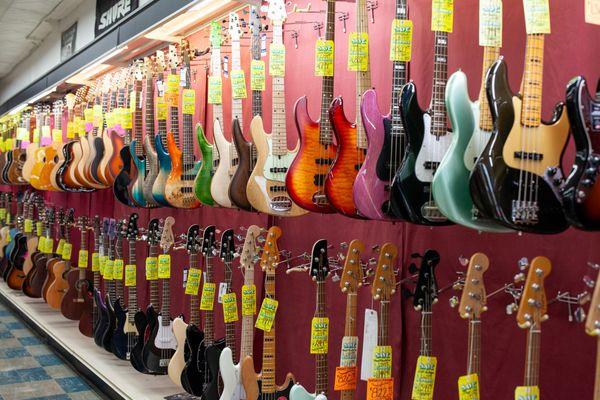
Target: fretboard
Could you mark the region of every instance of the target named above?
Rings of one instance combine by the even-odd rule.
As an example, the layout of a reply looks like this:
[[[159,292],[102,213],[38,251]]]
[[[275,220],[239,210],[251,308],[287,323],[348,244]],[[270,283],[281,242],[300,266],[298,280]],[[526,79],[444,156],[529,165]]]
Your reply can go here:
[[[540,352],[541,330],[539,324],[534,324],[528,329],[527,344],[527,349],[525,367],[524,386],[538,386],[539,382],[539,362]]]
[[[230,348],[232,353],[232,358],[233,360],[237,359],[237,349],[235,337],[235,322],[225,323],[225,338],[226,346]],[[232,260],[226,260],[224,261],[225,265],[225,283],[227,287],[226,293],[231,293],[232,279],[233,275],[232,268]]]
[[[80,249],[86,251],[88,250],[87,239],[87,227],[83,226],[82,225],[80,233]],[[79,271],[79,281],[85,280],[86,276],[87,265],[78,265]],[[83,297],[83,288],[79,284],[78,293],[78,298],[80,301]]]
[[[221,49],[213,47],[211,51],[211,76],[221,77]],[[225,127],[223,121],[223,111],[222,104],[212,104],[213,120],[220,120],[222,130],[224,131]]]
[[[159,308],[158,280],[150,280],[149,284],[150,300],[150,304],[152,304],[155,310]],[[149,247],[149,257],[157,257],[158,251],[158,245],[152,243]]]
[[[481,342],[481,320],[477,318],[474,318],[469,321],[468,354],[467,374],[480,374],[480,364]]]
[[[327,397],[328,389],[328,365],[327,354],[316,354],[315,367],[316,365],[316,376],[315,383],[316,381],[315,391],[318,395],[322,393]],[[320,318],[326,317],[325,296],[325,281],[317,281],[317,289],[316,302],[317,306],[316,308],[315,317]]]
[[[533,127],[539,126],[541,122],[542,88],[543,78],[544,44],[544,34],[531,34],[527,36],[527,43],[525,55],[525,65],[522,84],[522,90],[523,98],[521,114],[521,122],[524,126]]]
[[[252,60],[260,60],[261,58],[260,28],[257,27],[252,35]],[[256,115],[262,116],[262,91],[256,90],[252,90],[252,116],[258,116]],[[260,11],[256,6],[253,12],[259,13]]]
[[[137,299],[137,286],[128,286],[128,306],[129,322],[133,321],[135,314],[138,310]],[[133,265],[137,265],[136,258],[136,253],[135,248],[136,244],[135,240],[130,239],[128,242],[128,252],[129,250],[128,264]]]
[[[160,118],[159,119],[157,115],[157,121],[158,133],[161,139],[163,146],[166,146],[167,124],[166,119]],[[162,72],[158,74],[157,82],[162,82],[162,85],[164,85],[164,75]],[[163,102],[164,100],[164,91],[163,89],[163,93],[158,93],[163,95],[162,96]]]
[[[356,336],[356,324],[357,302],[357,293],[348,293],[346,297],[347,297],[345,318],[345,323],[344,336]]]
[[[198,327],[200,322],[199,315],[199,302],[198,295],[196,294],[190,296],[190,323]],[[190,268],[198,268],[198,256],[196,252],[191,252],[189,255],[189,264]],[[188,278],[189,280],[189,275]]]
[[[276,363],[276,345],[275,322],[274,322],[270,332],[264,332],[263,341],[262,374],[262,393],[274,393],[277,391],[277,387],[275,379]],[[275,271],[271,269],[268,269],[265,275],[265,296],[275,300]]]
[[[240,57],[240,42],[239,38],[231,40],[232,56],[232,65],[231,67],[233,71],[241,68]],[[238,119],[241,128],[243,127],[242,112],[242,99],[235,99],[232,94],[232,119]]]
[[[385,346],[389,345],[389,309],[390,301],[380,301],[380,317],[378,323],[379,324],[378,329],[378,340],[377,342],[379,346]]]
[[[207,346],[214,344],[214,310],[204,310],[204,339]],[[214,283],[213,269],[212,264],[212,257],[209,250],[205,255],[205,283]]]
[[[194,162],[193,131],[193,116],[190,114],[183,114],[183,157],[183,172],[188,171],[192,169]],[[183,174],[182,178],[187,179],[186,175]],[[191,180],[195,179],[195,176],[191,176]]]
[[[361,112],[360,107],[364,92],[371,88],[371,78],[369,57],[367,57],[367,71],[358,71],[356,75],[356,126],[357,142],[358,148],[367,149],[367,140],[365,130],[361,118]],[[356,20],[356,29],[357,33],[368,33],[367,0],[356,0],[356,11],[357,15]]]
[[[437,137],[443,136],[447,134],[447,121],[445,99],[445,94],[447,78],[448,35],[447,32],[436,31],[434,41],[434,73],[432,89],[431,110],[433,114],[431,121],[431,134]]]
[[[135,101],[133,112],[133,130],[132,137],[135,141],[135,152],[138,156],[142,154],[142,135],[143,123],[142,102],[141,98],[142,92],[142,81],[136,81],[134,87],[134,93],[135,99],[130,97],[130,102]]]
[[[161,279],[162,285],[162,294],[161,315],[162,317],[161,322],[161,326],[169,326],[170,322],[170,279]]]
[[[246,356],[252,355],[253,351],[254,325],[254,315],[243,315],[242,318],[241,342],[240,351],[240,357],[239,359],[240,363],[244,360]],[[253,267],[244,269],[244,285],[249,286],[254,285],[254,271]]]
[[[145,103],[144,105],[145,109],[144,122],[145,130],[145,134],[153,138],[154,132],[154,85],[152,77],[148,77],[145,82],[146,82],[145,93]],[[152,139],[150,142],[154,145]]]
[[[115,282],[116,292],[116,296],[121,299],[123,305],[125,301],[124,297],[123,282],[122,278],[113,278]],[[119,235],[115,241],[115,259],[122,260],[123,256],[122,255],[122,239]]]
[[[432,348],[431,350],[432,340],[432,314],[431,310],[423,310],[421,313],[421,323],[420,330],[421,328],[420,341],[420,356],[431,356]]]
[[[272,76],[272,151],[273,155],[278,155],[282,156],[286,155],[288,151],[287,144],[286,123],[285,100],[285,92],[284,77],[278,76]],[[280,20],[273,23],[273,44],[283,44],[283,32]]]
[[[170,131],[173,135],[175,140],[176,145],[179,147],[179,108],[178,106],[179,96],[178,94],[175,106],[169,105],[168,107],[169,111],[170,127]],[[171,69],[171,74],[177,74],[177,71],[175,69]]]
[[[391,129],[392,139],[395,145],[398,141],[400,146],[404,146],[402,141],[404,134],[404,129],[401,118],[401,95],[402,87],[407,83],[407,75],[408,63],[403,61],[393,61],[392,81],[391,114],[392,127]],[[406,0],[396,0],[396,19],[408,19],[408,13],[406,4]]]
[[[324,76],[322,79],[322,89],[321,108],[319,130],[319,139],[321,144],[333,144],[333,135],[329,115],[328,115],[330,106],[333,100],[334,78],[333,76]],[[327,0],[326,27],[326,32],[325,39],[328,40],[334,41],[335,37],[335,0]]]

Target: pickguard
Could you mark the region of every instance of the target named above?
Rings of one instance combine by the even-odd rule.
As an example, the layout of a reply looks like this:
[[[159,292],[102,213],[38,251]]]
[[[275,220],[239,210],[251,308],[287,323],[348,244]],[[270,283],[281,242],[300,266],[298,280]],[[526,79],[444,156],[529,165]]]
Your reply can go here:
[[[173,332],[172,325],[171,321],[168,326],[163,326],[161,322],[163,317],[158,316],[158,329],[155,340],[154,345],[159,349],[171,349],[175,350],[177,347],[177,342]]]
[[[484,131],[480,129],[479,124],[480,116],[479,101],[471,103],[472,114],[474,119],[474,129],[470,140],[464,154],[464,163],[467,170],[472,171],[475,165],[476,159],[480,156],[490,139],[492,134],[492,131]]]
[[[272,172],[270,168],[284,168],[288,169],[297,154],[289,151],[284,155],[273,155],[273,143],[271,138],[266,138],[267,143],[269,148],[267,157],[264,166],[263,171],[263,175],[266,179],[281,182],[285,182],[286,172]]]
[[[422,145],[415,164],[415,176],[422,182],[432,182],[435,170],[442,160],[450,145],[452,137],[450,131],[438,138],[431,134],[431,117],[428,113],[423,114],[424,134]],[[430,165],[430,167],[426,167],[426,163]]]

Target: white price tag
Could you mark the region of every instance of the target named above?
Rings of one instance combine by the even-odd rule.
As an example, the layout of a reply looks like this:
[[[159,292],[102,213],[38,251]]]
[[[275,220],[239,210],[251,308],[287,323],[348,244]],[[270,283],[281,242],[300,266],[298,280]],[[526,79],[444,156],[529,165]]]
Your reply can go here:
[[[223,282],[221,282],[219,286],[218,301],[218,303],[222,303],[222,296],[227,293],[227,287],[228,287],[227,283]]]
[[[363,339],[363,343],[361,365],[361,380],[366,381],[373,376],[373,361],[372,363],[374,349],[377,345],[378,331],[378,316],[376,311],[371,309],[366,309],[365,311]]]

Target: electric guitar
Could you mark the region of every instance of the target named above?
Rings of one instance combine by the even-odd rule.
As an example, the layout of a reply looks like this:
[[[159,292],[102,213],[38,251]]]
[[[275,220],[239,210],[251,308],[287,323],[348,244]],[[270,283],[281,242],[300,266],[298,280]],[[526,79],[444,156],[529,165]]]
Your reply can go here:
[[[132,213],[129,218],[126,228],[126,236],[128,243],[128,261],[125,267],[125,284],[128,296],[126,318],[122,329],[125,336],[125,359],[129,360],[132,364],[140,360],[133,361],[132,356],[134,349],[138,342],[143,341],[144,330],[138,330],[135,318],[136,314],[140,311],[138,307],[137,296],[137,271],[136,248],[136,242],[138,235],[138,228],[137,221],[139,217],[137,213]],[[134,279],[128,279],[128,275],[132,275]]]
[[[313,320],[312,325],[325,325],[325,327],[320,327],[319,332],[325,330],[328,336],[329,320],[327,317],[325,293],[325,281],[329,274],[329,262],[327,252],[328,245],[326,239],[320,239],[313,245],[310,269],[310,275],[315,282],[317,287],[316,296],[316,308]],[[311,394],[301,385],[297,383],[290,389],[290,400],[327,400],[329,375],[328,366],[327,353],[326,349],[319,348],[315,348],[315,371],[316,375],[315,384],[315,393]]]
[[[110,186],[114,185],[116,177],[123,168],[124,164],[121,155],[121,150],[128,145],[132,126],[131,114],[128,107],[129,84],[131,76],[132,68],[123,68],[117,73],[116,108],[111,108],[113,120],[113,127],[107,126],[107,131],[104,136],[104,145],[105,149],[104,156],[99,166],[100,170],[99,174],[104,176],[106,183]]]
[[[540,233],[558,233],[569,227],[560,201],[552,186],[543,177],[561,179],[560,163],[569,133],[569,123],[562,104],[557,105],[552,119],[549,123],[541,122],[544,34],[528,34],[521,96],[514,95],[508,84],[507,66],[503,59],[496,61],[488,74],[486,85],[494,126],[492,137],[477,162],[470,178],[470,192],[476,207],[485,217],[494,219],[507,227],[520,231]]]
[[[97,284],[94,281],[94,301],[97,310],[96,312],[97,316],[94,320],[96,321],[94,329],[94,340],[96,345],[103,348],[103,338],[109,327],[110,322],[107,304],[105,302],[100,285],[101,281],[100,276],[103,282],[106,268],[106,260],[108,259],[109,243],[109,227],[114,225],[114,220],[110,220],[109,218],[103,218],[102,225],[101,234],[99,235],[101,244],[99,254],[99,270],[100,272]],[[108,290],[108,283],[104,281],[104,289]]]
[[[113,353],[113,337],[117,322],[116,310],[114,304],[118,298],[116,283],[114,277],[114,269],[116,254],[115,250],[118,233],[120,230],[120,223],[113,219],[110,219],[107,233],[105,241],[108,249],[108,256],[105,260],[103,275],[104,287],[104,302],[108,318],[105,329],[102,335],[101,343],[103,348],[109,353]]]
[[[481,314],[487,310],[486,301],[486,291],[483,276],[489,267],[489,259],[484,253],[475,253],[470,260],[468,270],[464,282],[459,308],[459,313],[462,318],[469,321],[468,348],[467,367],[466,376],[475,375],[476,378],[471,378],[471,382],[476,381],[478,394],[480,390],[481,372]]]
[[[198,267],[198,261],[197,257],[199,250],[200,229],[198,224],[189,226],[186,237],[186,247],[189,257],[189,266],[187,278],[185,295],[189,295],[190,303],[190,324],[185,322],[183,316],[176,317],[173,322],[173,333],[177,342],[177,347],[175,352],[168,365],[168,375],[172,382],[179,387],[182,387],[182,376],[187,360],[191,358],[190,349],[186,336],[187,328],[191,325],[198,327],[200,322],[199,313],[198,293],[188,293],[188,289],[190,278],[190,274],[194,271],[198,277],[201,273]]]
[[[495,25],[488,25],[489,21],[480,21],[481,27],[480,31],[487,31],[488,35],[500,39],[495,45],[486,45],[483,50],[482,77],[478,100],[471,102],[468,94],[467,77],[462,71],[458,71],[451,75],[448,81],[445,94],[445,102],[453,132],[451,143],[434,176],[432,184],[433,196],[441,212],[454,222],[480,231],[501,232],[510,231],[496,221],[485,218],[477,212],[469,191],[469,178],[476,161],[489,141],[493,127],[492,117],[486,95],[485,83],[488,70],[499,57],[502,33],[502,15],[500,11],[499,18]],[[489,7],[502,7],[502,1],[498,0],[496,4]],[[480,43],[486,38],[480,36]]]
[[[322,213],[334,213],[335,210],[328,201],[325,194],[325,178],[337,154],[337,149],[334,143],[332,129],[328,111],[333,98],[334,77],[332,73],[331,76],[322,76],[322,86],[320,119],[318,123],[311,119],[308,110],[308,100],[306,96],[299,98],[295,105],[295,118],[299,133],[299,150],[290,167],[286,176],[286,184],[288,192],[295,203],[306,210]],[[321,46],[329,46],[333,44],[335,33],[335,0],[327,0],[325,44]]]
[[[234,364],[233,351],[230,347],[226,347],[220,354],[219,364],[223,385],[220,400],[235,400],[246,399],[246,395],[243,388],[242,383],[241,366],[246,357],[251,356],[253,352],[254,324],[254,313],[245,313],[242,309],[242,319],[241,342],[239,360],[238,365]],[[254,266],[257,256],[257,250],[256,241],[262,229],[255,225],[248,226],[248,228],[240,260],[240,265],[244,278],[244,285],[241,290],[250,290],[254,288],[254,296],[256,296],[256,289],[254,285]]]
[[[423,112],[418,103],[416,87],[414,83],[410,82],[403,86],[401,94],[401,103],[404,127],[407,135],[408,143],[401,166],[396,173],[392,185],[392,209],[394,213],[404,219],[417,224],[428,225],[446,225],[452,223],[440,212],[431,190],[431,183],[438,167],[451,142],[451,135],[447,128],[447,119],[444,98],[447,76],[448,33],[444,31],[435,31],[434,46],[434,70],[432,96],[430,108]]]
[[[551,263],[549,259],[542,256],[538,256],[532,260],[523,289],[517,315],[517,320],[518,326],[522,329],[527,329],[527,341],[525,362],[524,385],[516,388],[515,398],[518,398],[517,394],[531,398],[540,398],[539,391],[540,344],[541,338],[541,323],[549,318],[547,314],[547,303],[544,285],[545,280],[551,272]]]
[[[289,196],[285,182],[288,169],[297,153],[297,149],[293,151],[288,150],[286,129],[284,76],[272,76],[272,132],[269,134],[264,131],[262,115],[255,115],[250,126],[251,135],[257,150],[257,159],[253,170],[248,180],[246,191],[247,197],[253,208],[261,212],[277,216],[296,216],[303,215],[308,212],[296,205]],[[269,8],[267,14],[272,23],[273,28],[273,39],[272,48],[278,47],[280,52],[283,45],[283,23],[287,16],[284,0],[274,0],[269,3]]]
[[[108,96],[107,94],[110,83],[111,75],[107,74],[102,81],[97,82],[95,86],[94,96],[87,101],[92,107],[84,112],[86,121],[87,141],[89,147],[87,157],[82,159],[86,162],[80,163],[78,170],[79,174],[83,176],[89,185],[99,189],[107,187],[98,174],[98,166],[104,155],[104,143],[102,135],[103,130],[104,118],[107,113],[108,107]]]
[[[600,194],[600,186],[597,181],[598,169],[600,162],[600,147],[596,138],[600,130],[600,82],[595,97],[590,94],[587,82],[584,77],[580,76],[571,80],[567,86],[566,105],[576,150],[575,162],[568,177],[560,186],[560,195],[567,220],[575,227],[586,230],[600,230],[600,214],[597,210],[596,204]]]
[[[99,312],[98,304],[95,300],[95,293],[100,284],[100,267],[99,263],[101,238],[101,222],[99,216],[95,215],[93,219],[94,246],[91,258],[92,284],[88,289],[90,292],[85,295],[91,298],[92,306],[84,311],[79,321],[79,325],[78,327],[81,333],[87,336],[93,337],[99,322],[100,313]]]
[[[128,338],[124,330],[127,319],[128,311],[125,300],[123,284],[123,273],[125,268],[122,249],[123,240],[127,235],[129,223],[120,219],[117,224],[115,243],[115,258],[113,266],[113,278],[115,286],[115,297],[112,306],[115,316],[115,327],[111,339],[111,351],[117,358],[127,360],[128,352]]]
[[[201,161],[196,161],[194,156],[193,135],[193,112],[195,108],[195,95],[192,110],[188,107],[183,107],[182,113],[183,125],[183,144],[180,151],[178,143],[179,139],[174,132],[167,133],[167,145],[169,153],[171,157],[171,171],[166,181],[164,190],[166,199],[171,206],[179,208],[197,208],[201,204],[195,196],[193,183],[201,164]],[[181,67],[181,76],[185,76],[185,82],[181,82],[184,88],[183,94],[194,93],[191,87],[191,79],[190,62],[195,52],[189,48],[189,43],[184,40],[180,43]]]
[[[234,206],[229,195],[229,189],[232,177],[238,166],[239,160],[236,148],[224,135],[224,129],[225,123],[222,117],[222,107],[218,106],[216,111],[213,104],[213,130],[214,142],[219,154],[219,163],[216,167],[211,183],[211,195],[213,199],[219,206],[233,208]],[[240,65],[240,45],[241,29],[239,23],[239,16],[235,13],[229,13],[229,31],[232,49],[232,64],[233,68]],[[232,94],[232,115],[241,117],[241,99],[234,99]],[[215,65],[211,72],[213,76],[221,75],[220,69]]]
[[[273,321],[270,331],[264,331],[263,339],[262,371],[259,375],[255,371],[253,357],[252,355],[245,357],[241,365],[241,377],[247,400],[289,399],[289,394],[291,389],[294,384],[294,376],[290,373],[287,374],[283,385],[279,386],[276,383],[276,338],[275,329],[276,321]],[[277,241],[281,237],[282,233],[281,229],[277,226],[273,226],[267,231],[266,240],[260,260],[261,269],[265,272],[265,297],[275,301],[276,268],[280,260],[280,254]]]
[[[161,311],[144,347],[143,354],[143,361],[148,370],[155,374],[165,375],[168,371],[167,370],[169,362],[175,351],[177,343],[173,333],[172,322],[170,315],[170,297],[169,278],[160,278],[162,282],[162,296]],[[164,254],[167,254],[174,242],[172,227],[175,221],[174,218],[169,216],[165,220],[161,235],[160,246]]]
[[[600,340],[597,339],[600,335],[600,286],[598,278],[597,278],[587,317],[585,323],[585,330],[587,334],[595,338],[597,350],[596,351],[596,364],[595,379],[593,400],[600,400],[600,368],[597,367],[600,365]]]
[[[356,122],[350,122],[345,115],[342,96],[334,99],[329,110],[329,116],[336,139],[337,149],[337,154],[332,166],[327,175],[325,182],[325,192],[328,200],[332,207],[342,214],[351,217],[359,217],[358,211],[353,199],[353,186],[358,172],[364,161],[368,145],[364,127],[361,120],[360,106],[363,93],[372,87],[368,53],[369,41],[366,45],[367,49],[366,64],[356,66]],[[368,35],[367,0],[356,0],[356,35]],[[362,37],[357,37],[352,40],[351,46],[355,47],[357,54],[361,46]],[[361,64],[359,60],[355,60],[356,64]]]
[[[144,158],[133,158],[137,165],[138,173],[137,181],[143,178],[142,187],[142,194],[145,207],[155,207],[159,205],[152,195],[152,186],[158,175],[159,168],[158,161],[158,157],[154,145],[154,131],[155,118],[154,103],[155,99],[154,94],[154,83],[153,78],[157,73],[156,55],[144,58],[145,92],[144,107],[145,111],[143,116],[144,120],[145,134],[143,142]],[[139,193],[134,193],[134,198],[139,198],[136,200],[140,205]],[[134,140],[131,145],[135,149],[138,143]],[[139,171],[144,171],[143,175]],[[136,186],[140,184],[139,181]]]

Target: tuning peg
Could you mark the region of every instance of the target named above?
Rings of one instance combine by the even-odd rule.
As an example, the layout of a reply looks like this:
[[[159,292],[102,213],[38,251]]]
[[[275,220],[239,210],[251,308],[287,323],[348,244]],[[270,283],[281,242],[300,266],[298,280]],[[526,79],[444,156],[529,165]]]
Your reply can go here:
[[[460,264],[464,267],[466,267],[469,263],[469,259],[464,257],[465,256],[460,255],[458,259]]]
[[[459,302],[459,298],[456,296],[452,296],[449,300],[449,304],[451,308],[454,308],[458,306]]]
[[[592,278],[587,275],[586,274],[583,278],[583,281],[586,286],[590,288],[594,288],[595,286],[595,282]]]
[[[337,270],[332,277],[332,281],[334,282],[338,282],[340,281],[340,277],[337,272]]]
[[[506,313],[507,315],[511,315],[518,310],[518,307],[516,303],[511,303],[506,306]]]
[[[340,249],[347,249],[348,247],[348,243],[346,242],[341,242],[339,245]]]
[[[256,239],[258,243],[262,243],[261,244],[266,242],[266,239],[262,236],[258,236],[257,239]]]
[[[340,253],[337,254],[337,259],[342,261],[346,259],[345,255],[344,254],[340,252]]]
[[[464,288],[464,282],[461,280],[459,280],[455,282],[454,283],[452,286],[453,290],[458,291],[462,291]]]
[[[587,265],[590,267],[596,270],[600,269],[600,264],[595,263],[590,261],[589,262],[588,260]]]
[[[581,323],[586,320],[586,314],[583,308],[583,307],[580,306],[576,308],[574,312],[574,318],[576,322]]]
[[[527,270],[527,269],[529,266],[529,260],[525,257],[523,257],[519,259],[518,264],[520,270],[523,271]]]
[[[526,278],[524,273],[521,272],[521,273],[516,274],[513,279],[515,283],[516,284],[522,282],[524,282]]]

